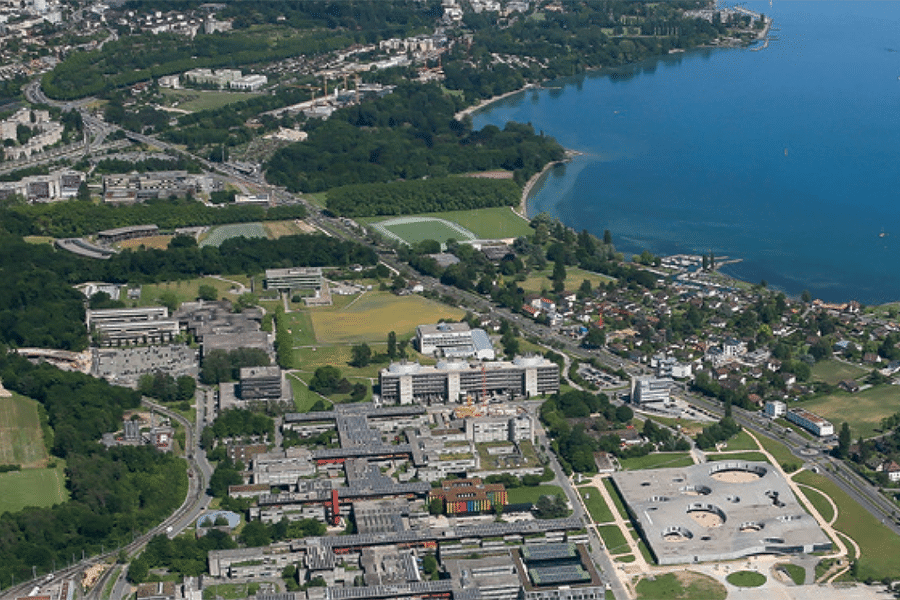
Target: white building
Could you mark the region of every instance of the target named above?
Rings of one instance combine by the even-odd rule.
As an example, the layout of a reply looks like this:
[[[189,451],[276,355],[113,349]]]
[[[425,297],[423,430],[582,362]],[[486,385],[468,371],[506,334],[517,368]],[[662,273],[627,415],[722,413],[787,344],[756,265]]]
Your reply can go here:
[[[505,416],[497,417],[470,417],[465,420],[466,439],[478,443],[505,441],[517,442],[525,440],[533,442],[534,436],[534,425],[532,417],[527,414],[523,414],[512,417]]]
[[[672,384],[672,380],[667,378],[659,378],[648,376],[632,377],[631,390],[631,403],[635,405],[641,405],[656,402],[668,402],[670,398],[670,388]]]
[[[809,411],[799,408],[795,408],[787,411],[785,415],[786,419],[800,426],[814,434],[820,437],[828,436],[834,434],[834,428],[833,424]]]
[[[257,91],[267,84],[267,78],[265,75],[255,74],[251,74],[239,78],[229,82],[229,88],[244,91]]]
[[[675,379],[690,378],[692,375],[692,367],[690,363],[681,363],[673,357],[666,357],[663,355],[656,355],[651,358],[651,367],[656,368],[656,376],[662,378],[677,378]]]
[[[785,415],[786,411],[786,405],[784,402],[775,400],[777,401],[767,401],[765,404],[764,411],[767,416],[774,418],[780,417]]]
[[[746,344],[742,341],[730,338],[723,345],[723,352],[726,358],[735,358],[741,356],[747,352]]]
[[[482,360],[495,360],[495,352],[489,337],[483,329],[471,329],[467,323],[438,323],[418,326],[416,332],[416,344],[422,354],[455,358],[475,357]]]

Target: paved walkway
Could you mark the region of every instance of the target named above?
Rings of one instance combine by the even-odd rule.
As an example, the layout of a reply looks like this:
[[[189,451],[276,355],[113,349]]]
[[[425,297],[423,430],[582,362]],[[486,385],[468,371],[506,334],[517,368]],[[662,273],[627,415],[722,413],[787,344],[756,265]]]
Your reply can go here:
[[[631,563],[621,563],[619,568],[625,573],[645,573],[650,571],[650,565],[646,562],[637,542],[632,536],[626,520],[620,514],[609,492],[603,483],[604,475],[596,475],[590,479],[590,483],[599,490],[602,497],[612,513],[614,518],[613,523],[619,528],[626,540],[631,554],[635,557],[635,561]],[[629,577],[626,577],[622,578],[627,586]],[[605,551],[609,554],[609,549],[605,547]]]

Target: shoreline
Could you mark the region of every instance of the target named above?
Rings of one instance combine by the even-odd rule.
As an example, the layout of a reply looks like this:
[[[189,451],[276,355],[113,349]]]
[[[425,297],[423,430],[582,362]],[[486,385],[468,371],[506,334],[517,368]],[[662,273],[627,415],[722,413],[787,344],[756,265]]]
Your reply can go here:
[[[548,162],[541,170],[530,178],[523,188],[518,208],[512,208],[513,212],[530,222],[530,219],[527,210],[527,203],[535,186],[541,181],[552,168],[570,161],[576,156],[584,155],[582,152],[564,148],[565,156],[562,160]]]
[[[466,108],[458,112],[454,115],[454,119],[458,121],[465,117],[470,115],[475,112],[486,107],[491,104],[498,101],[518,93],[527,91],[528,89],[540,87],[541,84],[529,83],[522,87],[496,96],[493,96],[483,100],[477,104]]]

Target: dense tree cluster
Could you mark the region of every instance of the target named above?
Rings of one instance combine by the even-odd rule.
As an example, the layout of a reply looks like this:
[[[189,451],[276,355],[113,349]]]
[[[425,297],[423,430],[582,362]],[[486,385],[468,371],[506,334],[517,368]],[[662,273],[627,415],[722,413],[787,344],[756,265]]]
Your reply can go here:
[[[151,374],[145,374],[139,378],[138,391],[145,395],[166,403],[173,402],[188,402],[193,399],[196,388],[196,381],[193,377],[185,375],[176,378],[167,373],[159,371]]]
[[[143,532],[170,514],[182,502],[187,490],[187,475],[184,460],[148,447],[120,447],[107,450],[97,443],[102,434],[120,428],[124,409],[137,408],[140,394],[136,391],[114,386],[81,373],[65,372],[45,364],[35,365],[0,346],[0,375],[5,387],[37,400],[46,411],[53,434],[52,454],[67,461],[66,474],[70,500],[50,508],[29,508],[14,514],[8,512],[0,516],[0,585],[9,585],[13,576],[20,582],[32,576],[32,565],[42,574],[70,560],[72,555],[90,554],[131,542],[133,533]]]
[[[239,372],[242,367],[268,366],[270,362],[268,355],[264,350],[257,348],[238,348],[230,351],[220,350],[213,350],[205,354],[201,363],[200,379],[203,383],[211,385],[239,379]]]
[[[147,580],[149,569],[161,568],[185,576],[199,576],[208,572],[207,559],[210,550],[237,549],[237,544],[226,531],[212,530],[200,537],[180,536],[170,540],[167,535],[160,534],[151,539],[141,555],[129,563],[128,578],[132,583],[141,583]]]
[[[327,207],[333,214],[346,216],[395,215],[462,210],[501,206],[518,205],[521,193],[518,187],[511,180],[449,177],[444,178],[388,183],[365,184],[339,187],[328,191]]]
[[[741,430],[741,426],[735,422],[733,418],[729,416],[725,416],[718,422],[703,429],[696,439],[696,443],[699,448],[703,450],[715,447],[717,443],[726,441],[736,434]]]
[[[151,157],[142,160],[132,161],[114,158],[106,158],[98,162],[94,169],[93,174],[115,174],[135,172],[141,173],[158,171],[183,170],[197,174],[202,173],[202,167],[194,161],[181,156],[161,158]]]
[[[0,211],[0,222],[8,232],[23,235],[47,235],[55,237],[72,237],[81,236],[119,227],[150,224],[156,224],[163,230],[172,230],[180,227],[301,218],[306,217],[306,210],[300,205],[279,206],[267,209],[257,206],[239,206],[209,207],[200,202],[189,199],[160,199],[132,205],[115,206],[76,201],[32,204],[12,207]]]
[[[465,105],[460,99],[446,93],[436,84],[402,83],[391,94],[377,100],[340,109],[323,123],[308,125],[309,137],[306,141],[291,145],[276,152],[267,164],[267,179],[292,191],[315,192],[344,185],[439,177],[453,174],[500,169],[513,170],[520,185],[549,162],[563,159],[564,151],[552,138],[536,135],[531,125],[509,123],[502,130],[492,125],[473,133],[468,122],[456,121],[453,115]]]

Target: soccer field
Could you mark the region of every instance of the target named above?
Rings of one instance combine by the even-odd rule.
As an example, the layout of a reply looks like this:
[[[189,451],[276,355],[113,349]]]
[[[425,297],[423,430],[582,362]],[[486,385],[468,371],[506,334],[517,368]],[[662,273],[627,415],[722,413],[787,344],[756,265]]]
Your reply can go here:
[[[450,239],[459,241],[475,239],[475,235],[466,229],[454,223],[441,219],[429,217],[399,217],[375,224],[373,227],[383,235],[411,244],[427,240],[433,240],[443,243]]]
[[[199,244],[200,247],[213,246],[219,247],[225,240],[236,237],[255,238],[267,238],[268,234],[264,226],[260,223],[254,222],[219,226],[212,228],[208,234]]]
[[[452,211],[432,213],[426,213],[410,216],[434,219],[440,219],[457,225],[469,231],[478,239],[505,239],[531,235],[535,232],[529,225],[527,221],[515,213],[508,207],[496,207],[494,208],[477,209],[466,211]],[[388,223],[395,218],[377,217],[360,217],[355,219],[361,223],[371,225],[379,223]],[[457,235],[455,239],[464,239]]]

